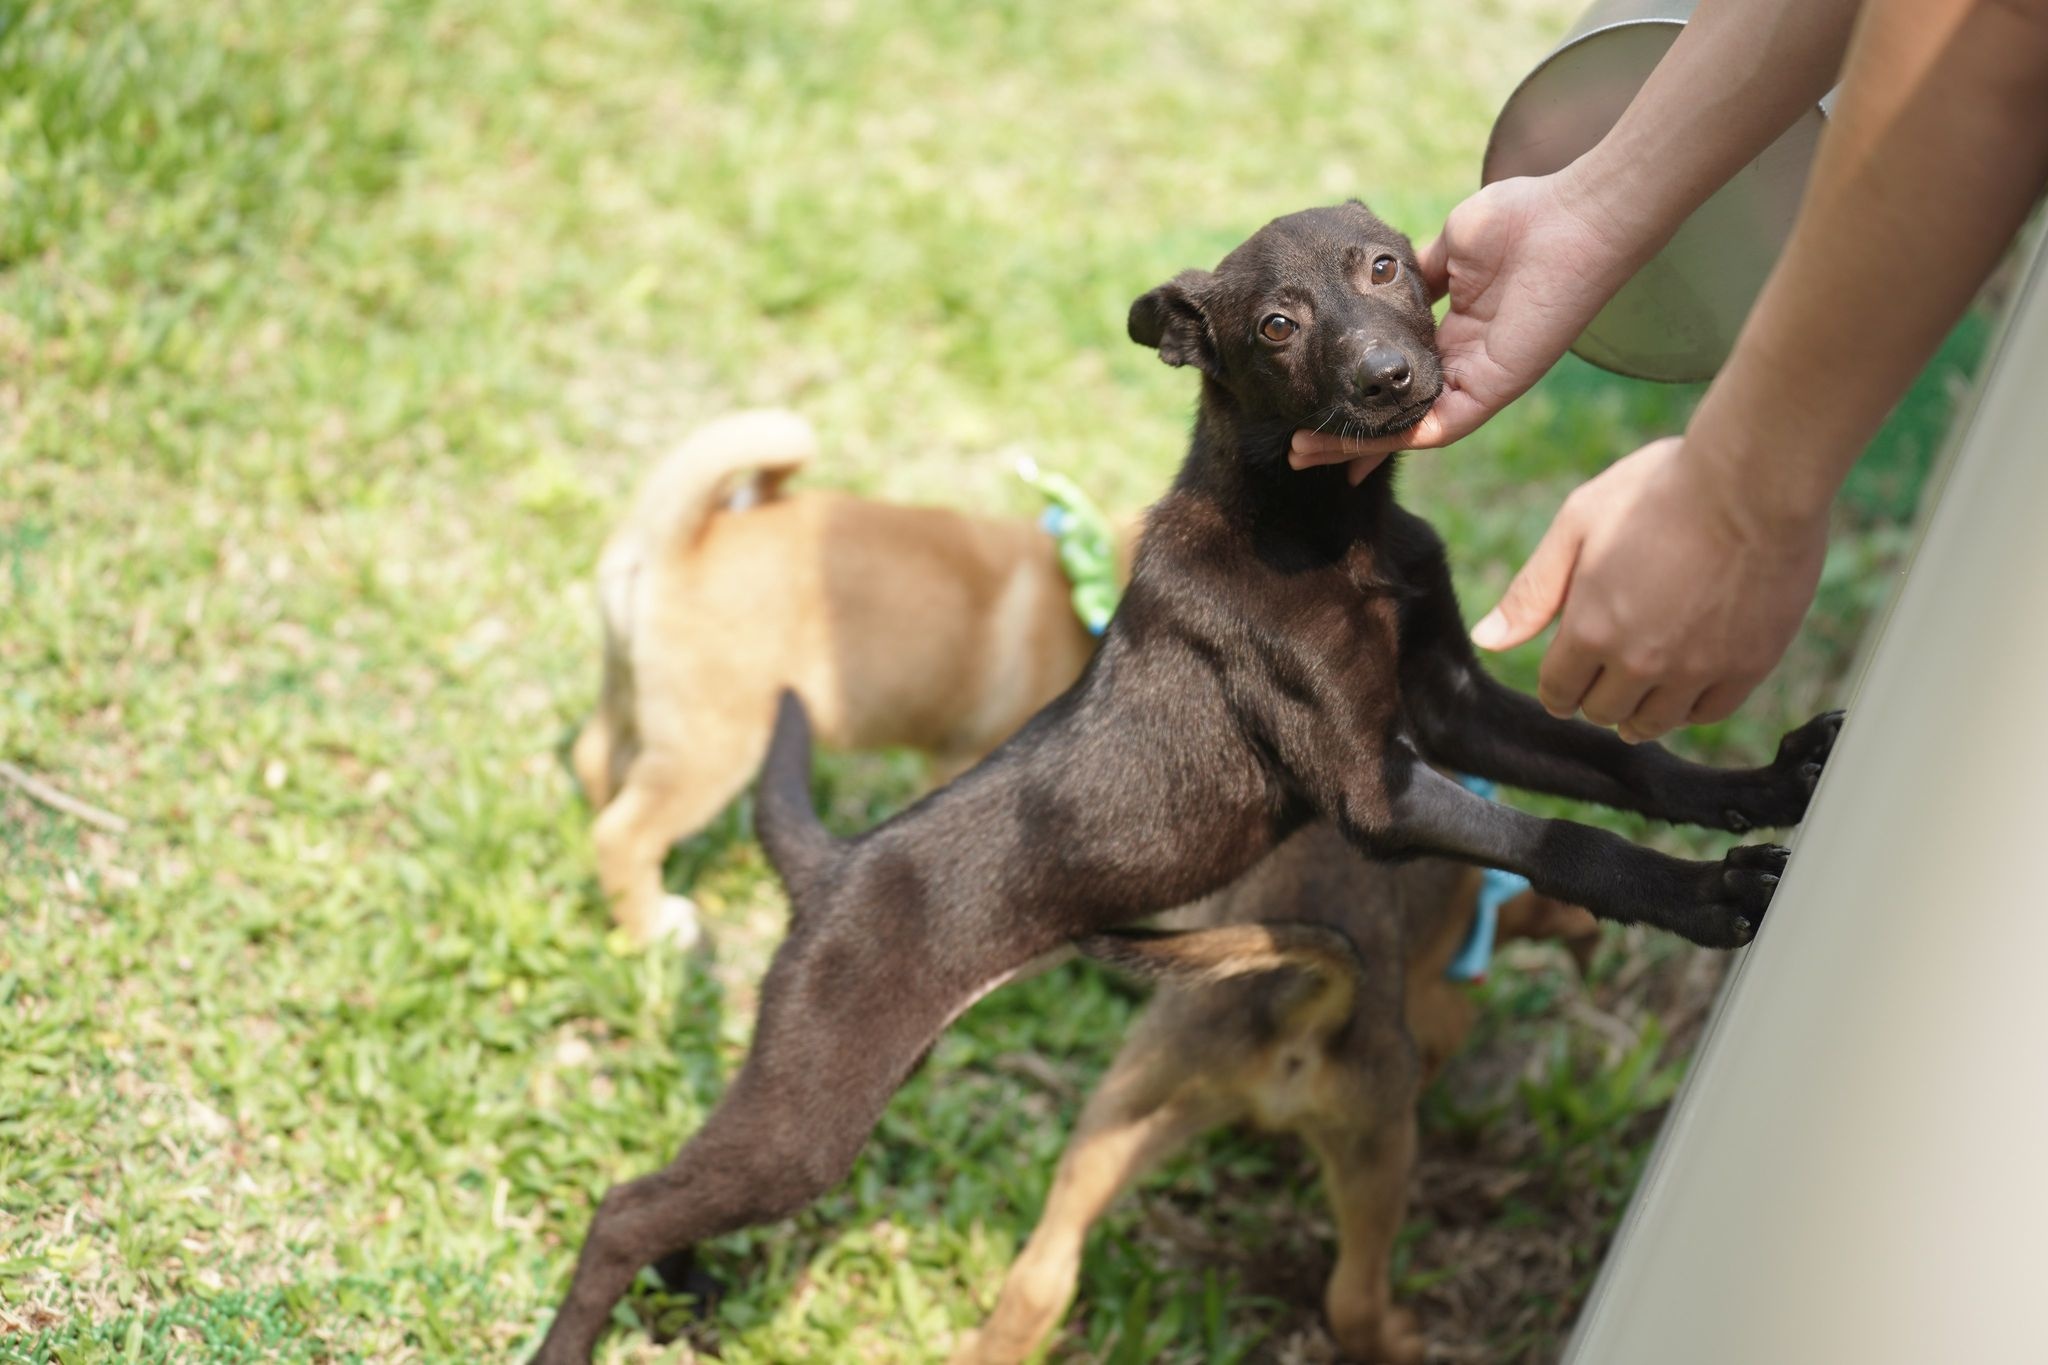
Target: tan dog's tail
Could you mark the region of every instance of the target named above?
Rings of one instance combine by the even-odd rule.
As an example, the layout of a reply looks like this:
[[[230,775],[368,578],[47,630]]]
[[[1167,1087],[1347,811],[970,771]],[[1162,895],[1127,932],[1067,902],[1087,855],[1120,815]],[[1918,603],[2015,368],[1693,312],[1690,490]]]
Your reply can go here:
[[[1131,930],[1088,936],[1075,941],[1082,953],[1132,974],[1162,982],[1194,986],[1216,984],[1278,972],[1298,973],[1308,988],[1297,1008],[1333,1026],[1349,1017],[1354,1007],[1361,966],[1354,944],[1337,930],[1305,922],[1268,921],[1183,931]]]
[[[655,467],[637,495],[629,524],[644,549],[694,541],[719,506],[734,475],[754,472],[775,483],[809,462],[817,452],[816,432],[804,418],[790,411],[766,409],[739,412],[720,417],[694,431]]]
[[[603,674],[598,710],[575,743],[575,767],[593,807],[603,807],[615,793],[637,748],[634,717],[637,685],[632,665],[632,648],[642,567],[666,550],[694,543],[718,508],[734,475],[753,471],[764,486],[755,501],[772,496],[775,485],[810,460],[816,451],[816,435],[806,419],[785,410],[757,410],[730,414],[700,427],[657,464],[642,486],[630,512],[605,545],[598,564],[598,594],[605,639]]]

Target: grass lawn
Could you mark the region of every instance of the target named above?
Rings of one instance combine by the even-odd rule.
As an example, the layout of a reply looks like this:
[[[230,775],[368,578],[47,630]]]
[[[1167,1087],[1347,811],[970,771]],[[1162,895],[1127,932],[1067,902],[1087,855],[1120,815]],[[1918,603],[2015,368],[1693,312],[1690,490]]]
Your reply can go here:
[[[0,1361],[506,1359],[545,1325],[597,1191],[668,1157],[744,1049],[757,977],[784,910],[739,810],[675,858],[720,943],[716,964],[613,952],[562,744],[594,695],[597,666],[589,571],[637,471],[692,423],[740,402],[787,402],[816,419],[832,448],[816,479],[891,497],[1028,511],[1008,468],[1019,445],[1126,510],[1155,495],[1178,457],[1194,389],[1122,337],[1128,300],[1283,211],[1356,193],[1421,234],[1472,185],[1491,112],[1571,13],[1554,0],[1143,0],[1129,5],[921,0],[0,1],[0,757],[130,822],[113,834],[0,787]],[[799,1220],[718,1242],[706,1259],[732,1291],[708,1323],[647,1290],[600,1352],[609,1361],[925,1361],[978,1318],[1035,1215],[1066,1125],[1139,998],[1078,965],[988,1000],[944,1040],[845,1186]],[[1613,932],[1588,994],[1540,951],[1495,974],[1484,1036],[1430,1109],[1427,1164],[1399,1273],[1450,1361],[1550,1360],[1676,1078],[1716,961],[1669,943]],[[1122,1206],[1093,1242],[1060,1359],[1113,1362],[1328,1359],[1315,1311],[1329,1230],[1300,1152],[1234,1135],[1210,1141]],[[1445,529],[1476,614],[1577,478],[1681,420],[1694,394],[1614,380],[1572,362],[1460,452],[1410,461],[1410,500]],[[1735,722],[1688,737],[1700,752],[1755,758],[1827,699],[1905,541],[1900,524],[1980,327],[1962,334],[1853,492],[1814,624],[1777,681]],[[822,778],[835,822],[862,826],[915,790],[914,763],[877,756],[827,761]],[[1503,670],[1527,684],[1538,652],[1523,650]]]

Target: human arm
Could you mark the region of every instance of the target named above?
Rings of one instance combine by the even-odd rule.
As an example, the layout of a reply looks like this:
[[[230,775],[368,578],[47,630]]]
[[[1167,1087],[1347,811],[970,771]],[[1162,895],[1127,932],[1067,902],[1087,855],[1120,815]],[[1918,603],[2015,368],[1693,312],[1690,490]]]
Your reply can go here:
[[[1497,181],[1460,204],[1419,258],[1434,297],[1449,291],[1451,305],[1438,331],[1447,389],[1417,427],[1393,437],[1351,441],[1304,430],[1293,438],[1296,468],[1365,456],[1352,470],[1355,483],[1392,449],[1443,446],[1470,433],[1542,376],[1619,288],[1716,189],[1768,146],[1833,83],[1860,0],[1704,0],[1612,130],[1595,147],[1554,175]]]
[[[1574,493],[1498,606],[1474,631],[1478,644],[1499,650],[1529,640],[1562,610],[1562,624],[1542,666],[1539,696],[1556,715],[1578,710],[1636,740],[1731,713],[1783,654],[1811,599],[1824,552],[1827,508],[1857,456],[1998,259],[2048,179],[2048,0],[1870,0],[1852,46],[1840,96],[1787,248],[1682,440],[1646,446]]]

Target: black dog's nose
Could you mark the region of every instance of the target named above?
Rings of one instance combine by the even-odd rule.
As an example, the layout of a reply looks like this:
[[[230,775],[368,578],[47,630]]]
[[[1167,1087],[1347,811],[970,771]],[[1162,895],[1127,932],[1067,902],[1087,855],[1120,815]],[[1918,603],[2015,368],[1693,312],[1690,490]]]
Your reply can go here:
[[[1356,378],[1360,397],[1368,400],[1400,395],[1408,389],[1412,381],[1412,374],[1407,357],[1397,348],[1377,342],[1366,351]]]

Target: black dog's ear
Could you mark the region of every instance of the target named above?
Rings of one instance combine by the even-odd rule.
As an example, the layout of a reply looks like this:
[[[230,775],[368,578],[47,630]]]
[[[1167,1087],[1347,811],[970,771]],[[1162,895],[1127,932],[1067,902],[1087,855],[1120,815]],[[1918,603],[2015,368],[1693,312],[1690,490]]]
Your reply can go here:
[[[1127,326],[1130,337],[1140,344],[1157,349],[1163,362],[1173,366],[1192,365],[1213,377],[1220,377],[1220,367],[1212,332],[1198,301],[1213,277],[1210,272],[1190,269],[1137,299],[1130,309]]]

